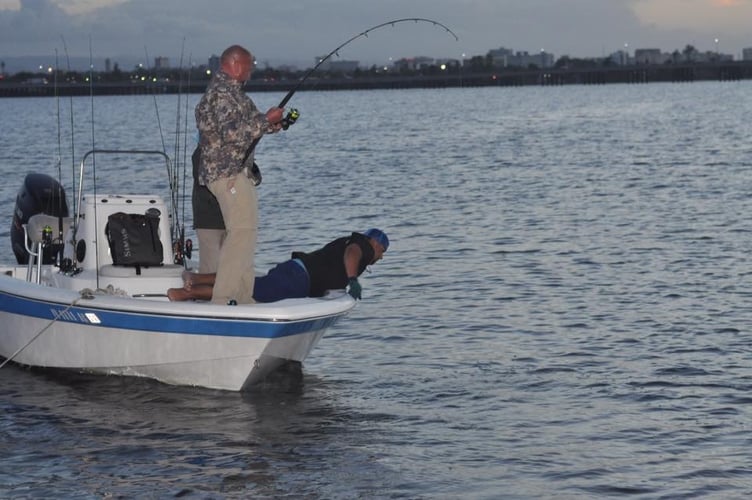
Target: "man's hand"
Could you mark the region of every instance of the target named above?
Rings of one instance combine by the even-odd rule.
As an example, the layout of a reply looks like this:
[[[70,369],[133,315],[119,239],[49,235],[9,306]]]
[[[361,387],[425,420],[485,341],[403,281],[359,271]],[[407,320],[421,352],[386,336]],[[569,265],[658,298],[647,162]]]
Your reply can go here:
[[[273,125],[276,125],[280,123],[283,117],[284,109],[276,107],[271,107],[266,113],[266,117],[268,122]]]

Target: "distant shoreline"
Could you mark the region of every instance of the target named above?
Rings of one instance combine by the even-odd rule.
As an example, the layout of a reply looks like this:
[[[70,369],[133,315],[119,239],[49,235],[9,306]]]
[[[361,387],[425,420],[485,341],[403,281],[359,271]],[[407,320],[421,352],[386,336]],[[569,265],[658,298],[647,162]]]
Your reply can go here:
[[[709,64],[653,65],[606,67],[574,69],[516,70],[506,69],[495,72],[479,73],[458,73],[435,75],[399,76],[395,75],[334,78],[308,78],[299,90],[354,90],[510,86],[524,86],[595,85],[619,83],[687,82],[700,81],[734,81],[752,79],[752,61]],[[106,82],[70,84],[0,82],[0,97],[43,97],[89,95],[190,94],[203,93],[209,81],[205,80],[189,84],[174,82]],[[246,84],[247,92],[287,92],[299,82],[293,80],[260,81],[253,80]]]

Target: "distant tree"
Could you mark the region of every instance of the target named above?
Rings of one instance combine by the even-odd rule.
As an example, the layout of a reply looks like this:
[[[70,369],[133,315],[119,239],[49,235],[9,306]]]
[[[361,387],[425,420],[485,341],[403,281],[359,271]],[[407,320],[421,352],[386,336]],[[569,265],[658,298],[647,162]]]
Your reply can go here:
[[[558,69],[576,69],[591,68],[596,66],[600,63],[592,59],[574,58],[568,56],[562,56],[555,62],[554,67]]]
[[[487,64],[487,60],[482,56],[473,56],[468,63],[469,70],[475,72],[480,72],[489,69],[489,65]]]
[[[411,69],[406,65],[400,65],[399,67],[399,71],[398,71],[400,75],[415,75],[415,70]]]
[[[691,63],[694,59],[694,57],[697,52],[696,48],[693,45],[689,44],[687,45],[686,45],[682,52],[686,61]]]
[[[16,73],[9,78],[10,81],[18,82],[22,82],[33,79],[33,78],[37,76],[36,74],[31,72],[26,71],[23,71]]]
[[[554,68],[557,69],[566,69],[570,67],[571,67],[571,58],[568,56],[563,56],[556,60],[554,64]]]

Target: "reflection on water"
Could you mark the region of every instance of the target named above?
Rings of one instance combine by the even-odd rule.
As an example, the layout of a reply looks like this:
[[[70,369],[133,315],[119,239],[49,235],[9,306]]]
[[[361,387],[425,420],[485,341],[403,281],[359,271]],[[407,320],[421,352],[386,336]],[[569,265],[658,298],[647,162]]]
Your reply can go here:
[[[3,416],[2,431],[6,449],[19,449],[0,466],[4,491],[24,491],[32,497],[75,496],[82,493],[144,497],[158,491],[181,496],[213,492],[274,496],[305,492],[320,494],[328,489],[326,484],[306,484],[305,475],[321,469],[335,469],[356,474],[358,466],[368,462],[367,454],[351,448],[347,441],[358,436],[358,415],[340,404],[322,381],[311,375],[302,376],[299,366],[280,371],[246,394],[169,386],[143,379],[86,375],[57,370],[27,370],[11,365],[0,374],[3,385],[0,394]],[[25,466],[36,462],[32,470]]]

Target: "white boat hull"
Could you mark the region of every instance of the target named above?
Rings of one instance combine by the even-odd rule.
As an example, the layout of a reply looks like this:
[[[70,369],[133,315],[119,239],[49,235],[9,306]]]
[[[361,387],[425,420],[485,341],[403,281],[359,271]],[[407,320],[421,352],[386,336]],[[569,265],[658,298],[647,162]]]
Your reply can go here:
[[[73,369],[97,373],[148,377],[167,383],[239,391],[262,379],[284,361],[304,361],[326,330],[353,307],[354,301],[341,291],[322,299],[290,299],[270,304],[222,306],[205,303],[174,303],[167,301],[82,293],[59,289],[2,276],[0,280],[0,355],[20,364],[40,367]]]

